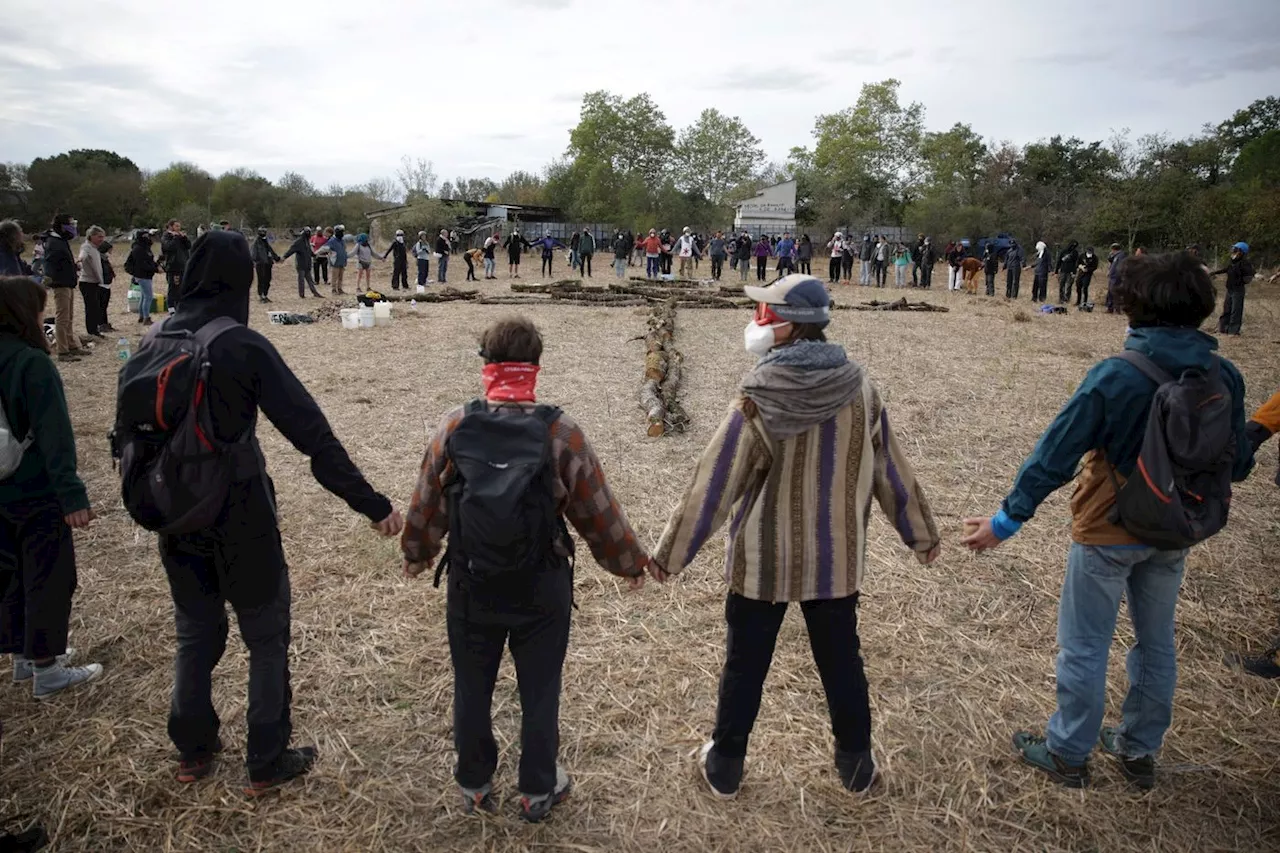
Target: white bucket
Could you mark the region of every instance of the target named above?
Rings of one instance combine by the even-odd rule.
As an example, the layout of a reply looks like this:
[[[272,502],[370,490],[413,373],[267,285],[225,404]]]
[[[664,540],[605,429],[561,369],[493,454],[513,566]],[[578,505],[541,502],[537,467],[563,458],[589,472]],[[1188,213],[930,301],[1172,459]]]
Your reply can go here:
[[[391,314],[391,302],[379,302],[374,304],[374,312],[375,324],[378,326],[387,326],[391,324],[392,317]]]
[[[375,313],[373,307],[366,306],[362,306],[358,309],[359,323],[359,328],[364,329],[374,328],[375,324]]]
[[[360,324],[359,314],[359,310],[354,308],[345,308],[340,310],[340,315],[343,329],[351,330],[358,329]]]
[[[126,301],[128,313],[138,313],[141,302],[141,294],[140,290],[134,289],[130,289],[127,294]]]
[[[425,294],[427,290],[425,285],[416,285],[416,293],[420,295]]]

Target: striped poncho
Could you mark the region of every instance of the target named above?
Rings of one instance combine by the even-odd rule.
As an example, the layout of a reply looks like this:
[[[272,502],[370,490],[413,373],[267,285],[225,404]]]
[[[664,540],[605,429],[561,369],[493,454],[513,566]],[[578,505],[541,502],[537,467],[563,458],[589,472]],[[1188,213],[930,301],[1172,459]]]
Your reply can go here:
[[[744,396],[735,402],[700,461],[689,489],[667,525],[653,559],[673,574],[690,564],[711,535],[729,521],[725,576],[733,592],[750,599],[775,602],[839,599],[859,592],[866,561],[866,533],[873,495],[909,548],[925,554],[941,541],[930,508],[891,427],[877,391],[865,377],[851,402],[832,417],[793,437],[778,441],[769,436],[757,406]]]

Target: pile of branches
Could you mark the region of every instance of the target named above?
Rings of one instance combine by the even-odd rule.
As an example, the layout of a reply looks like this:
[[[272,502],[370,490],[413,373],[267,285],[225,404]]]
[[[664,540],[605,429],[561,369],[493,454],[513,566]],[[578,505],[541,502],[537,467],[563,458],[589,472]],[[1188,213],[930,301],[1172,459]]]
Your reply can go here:
[[[674,344],[675,321],[677,307],[675,299],[653,306],[647,321],[647,332],[644,338],[646,352],[644,376],[639,393],[639,403],[646,416],[648,424],[647,432],[650,437],[659,437],[669,432],[680,433],[686,429],[690,419],[677,398],[682,379],[683,356]]]
[[[339,302],[324,301],[320,306],[308,313],[316,321],[323,321],[337,319],[341,318],[340,312],[343,306]]]
[[[429,304],[462,301],[476,301],[479,297],[479,290],[461,290],[451,287],[446,287],[436,291],[429,290],[425,293],[419,294],[412,293],[403,295],[396,294],[390,295],[384,294],[384,299],[389,302],[396,303],[405,303],[416,302],[420,304]]]
[[[890,302],[874,300],[859,305],[847,306],[836,306],[842,308],[850,308],[861,311],[897,311],[945,313],[950,309],[944,306],[936,306],[926,302],[911,303],[906,297]]]

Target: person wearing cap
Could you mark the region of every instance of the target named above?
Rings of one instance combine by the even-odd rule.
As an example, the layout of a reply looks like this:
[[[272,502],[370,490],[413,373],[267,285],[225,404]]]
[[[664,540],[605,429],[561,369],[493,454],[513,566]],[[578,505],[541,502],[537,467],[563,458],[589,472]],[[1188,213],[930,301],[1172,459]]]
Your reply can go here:
[[[759,360],[745,378],[719,429],[701,457],[683,498],[667,524],[648,570],[658,582],[686,568],[718,529],[730,520],[725,567],[729,589],[726,602],[727,648],[713,736],[701,753],[702,773],[715,795],[734,798],[741,783],[748,742],[761,702],[761,693],[785,611],[791,602],[799,603],[808,628],[811,648],[826,692],[835,738],[835,764],[845,788],[861,794],[873,785],[877,769],[871,753],[871,715],[857,629],[857,601],[866,565],[868,510],[873,496],[921,564],[937,560],[941,539],[929,505],[890,423],[883,399],[862,368],[824,336],[832,311],[825,284],[813,276],[792,274],[766,287],[743,288],[758,306],[744,333],[745,348]]]
[[[834,233],[832,240],[828,242],[827,247],[830,251],[829,274],[829,283],[834,284],[840,280],[842,265],[842,258],[844,247],[844,238],[842,233],[838,231]]]
[[[318,290],[312,273],[313,263],[312,240],[310,227],[304,227],[299,231],[295,240],[281,260],[286,260],[292,255],[295,259],[299,298],[305,298],[307,287],[316,298],[323,298]]]
[[[682,279],[691,278],[694,274],[694,266],[695,240],[689,227],[685,226],[681,235],[675,242],[673,246],[673,253],[678,255],[680,261],[678,271],[678,277]]]
[[[391,254],[393,258],[392,289],[399,290],[402,284],[405,291],[409,290],[407,275],[407,262],[408,248],[405,241],[405,235],[403,230],[398,229],[390,246],[383,256],[383,261]]]
[[[251,253],[257,279],[257,290],[260,303],[270,303],[269,290],[271,285],[273,264],[280,262],[281,258],[271,246],[268,240],[268,230],[264,227],[259,227]]]
[[[1246,286],[1254,278],[1255,270],[1248,259],[1249,245],[1244,242],[1237,242],[1232,246],[1230,260],[1226,266],[1212,272],[1212,277],[1226,273],[1226,293],[1222,312],[1218,325],[1219,333],[1237,336],[1241,333]]]

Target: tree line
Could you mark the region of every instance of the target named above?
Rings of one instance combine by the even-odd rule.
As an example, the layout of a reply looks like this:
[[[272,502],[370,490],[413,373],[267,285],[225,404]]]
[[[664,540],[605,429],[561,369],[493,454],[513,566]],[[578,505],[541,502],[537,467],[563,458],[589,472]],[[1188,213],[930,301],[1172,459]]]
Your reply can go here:
[[[864,84],[856,103],[842,111],[815,117],[812,146],[793,148],[784,163],[768,161],[757,137],[738,119],[711,107],[678,133],[647,92],[628,98],[604,91],[586,93],[566,151],[538,173],[515,171],[502,180],[460,177],[440,183],[429,160],[403,158],[393,177],[320,189],[294,171],[273,182],[245,168],[214,176],[194,163],[178,162],[152,173],[111,150],[76,150],[22,164],[0,164],[0,191],[0,213],[39,226],[59,210],[74,211],[80,220],[115,228],[160,224],[174,217],[190,223],[225,219],[238,226],[362,223],[367,212],[405,202],[410,207],[394,221],[422,229],[449,224],[451,199],[561,207],[569,221],[609,222],[638,231],[656,226],[722,228],[732,222],[732,204],[779,180],[797,180],[799,226],[820,235],[861,223],[904,227],[940,238],[979,237],[1009,230],[1022,240],[1173,248],[1199,242],[1210,253],[1243,238],[1264,255],[1280,252],[1280,97],[1260,99],[1188,138],[1116,130],[1104,141],[1059,134],[1022,145],[988,139],[966,122],[942,131],[925,130],[925,107],[900,101],[897,79]]]

